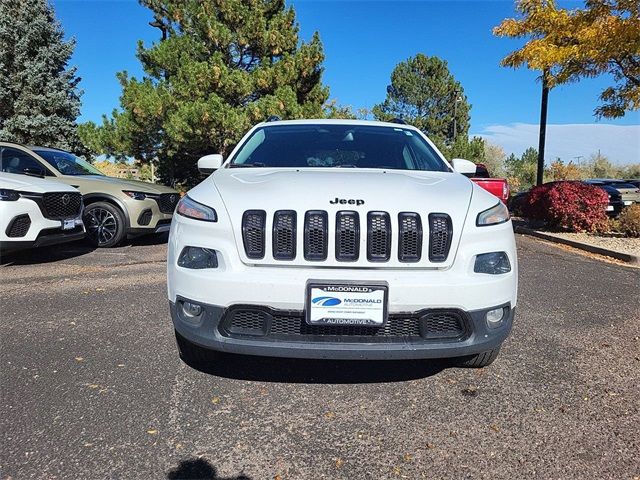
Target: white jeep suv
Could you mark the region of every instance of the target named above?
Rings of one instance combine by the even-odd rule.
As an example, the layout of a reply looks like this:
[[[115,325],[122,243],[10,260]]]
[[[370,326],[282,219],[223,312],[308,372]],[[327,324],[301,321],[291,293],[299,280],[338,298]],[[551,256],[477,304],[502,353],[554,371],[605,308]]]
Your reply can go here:
[[[517,290],[517,257],[511,221],[505,205],[461,174],[475,171],[475,165],[457,158],[451,167],[430,140],[418,129],[399,123],[338,120],[268,121],[252,128],[224,161],[220,155],[207,155],[197,163],[203,173],[215,172],[181,199],[171,227],[168,251],[168,296],[180,354],[188,362],[208,361],[213,351],[272,356],[343,359],[457,358],[459,364],[478,368],[492,363],[510,330],[515,313]]]
[[[80,192],[76,189],[60,182],[22,175],[0,172],[0,253],[47,245],[63,243],[82,239],[86,235],[82,219],[83,200]]]

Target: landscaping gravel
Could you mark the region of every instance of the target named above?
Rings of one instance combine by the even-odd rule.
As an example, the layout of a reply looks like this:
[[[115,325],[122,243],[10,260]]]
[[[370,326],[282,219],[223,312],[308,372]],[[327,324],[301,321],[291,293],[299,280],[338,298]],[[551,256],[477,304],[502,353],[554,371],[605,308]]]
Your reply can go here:
[[[554,232],[544,231],[544,233],[553,236],[583,243],[602,248],[633,255],[640,256],[640,238],[623,238],[608,236],[600,236],[584,233],[574,233]]]

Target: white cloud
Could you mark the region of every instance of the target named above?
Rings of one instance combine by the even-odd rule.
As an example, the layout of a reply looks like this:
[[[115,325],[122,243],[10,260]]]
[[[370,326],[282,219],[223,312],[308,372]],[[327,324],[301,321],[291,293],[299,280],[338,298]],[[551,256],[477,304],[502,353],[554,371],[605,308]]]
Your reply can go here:
[[[576,157],[581,156],[583,161],[599,150],[614,163],[621,164],[640,163],[640,125],[582,124],[548,124],[546,138],[545,158],[548,163],[557,157],[567,161],[571,160],[576,161]],[[513,153],[519,155],[527,148],[531,146],[537,148],[538,144],[539,126],[535,124],[514,123],[507,125],[492,125],[487,127],[481,132],[471,135],[480,136],[495,144],[502,146],[507,153]]]

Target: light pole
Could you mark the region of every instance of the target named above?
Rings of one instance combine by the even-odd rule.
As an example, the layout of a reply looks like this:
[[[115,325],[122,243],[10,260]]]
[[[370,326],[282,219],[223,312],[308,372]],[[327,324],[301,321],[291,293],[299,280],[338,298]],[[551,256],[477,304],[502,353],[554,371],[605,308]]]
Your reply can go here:
[[[454,93],[455,96],[454,101],[454,108],[453,129],[453,141],[454,143],[457,137],[457,106],[459,101],[460,103],[461,99],[460,94],[458,90],[457,89]]]
[[[536,185],[540,185],[543,183],[544,165],[544,155],[546,134],[548,99],[549,88],[548,83],[548,70],[544,69],[542,76],[542,94],[541,105],[540,128],[539,136],[538,157],[537,168]]]

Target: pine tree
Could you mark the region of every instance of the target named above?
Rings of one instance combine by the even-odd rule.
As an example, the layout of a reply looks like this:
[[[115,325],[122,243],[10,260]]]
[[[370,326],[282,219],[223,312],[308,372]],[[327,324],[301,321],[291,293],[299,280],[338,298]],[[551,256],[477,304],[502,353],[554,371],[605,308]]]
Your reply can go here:
[[[77,87],[80,80],[76,75],[76,68],[67,66],[76,44],[73,40],[65,41],[62,28],[55,18],[53,10],[46,0],[0,0],[0,140],[55,147],[80,152],[80,144],[77,135],[75,122],[80,110],[80,92]]]
[[[146,75],[141,79],[131,78],[125,72],[118,74],[123,90],[120,110],[114,111],[111,118],[105,118],[97,136],[103,145],[105,153],[128,155],[144,161],[158,163],[158,175],[167,183],[193,184],[199,180],[195,166],[199,156],[211,153],[228,153],[250,127],[272,115],[288,118],[319,118],[324,116],[323,106],[328,97],[328,90],[321,82],[323,51],[319,37],[316,33],[309,43],[299,42],[298,29],[293,8],[286,8],[283,0],[140,0],[154,15],[153,25],[162,31],[162,39],[147,47],[140,43],[137,51]]]
[[[468,103],[461,84],[453,77],[448,68],[447,62],[435,56],[429,57],[421,53],[397,65],[391,74],[391,83],[387,88],[387,96],[384,102],[373,107],[373,115],[380,120],[388,120],[398,117],[424,131],[439,145],[452,145],[461,137],[467,138],[469,127],[469,112],[471,107]]]

